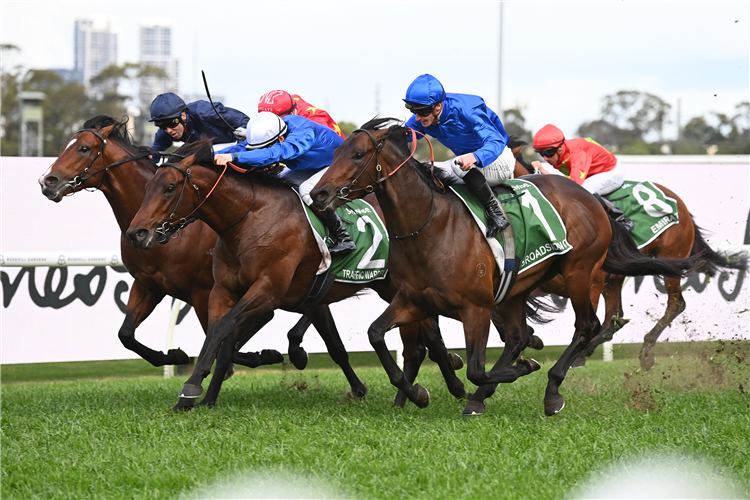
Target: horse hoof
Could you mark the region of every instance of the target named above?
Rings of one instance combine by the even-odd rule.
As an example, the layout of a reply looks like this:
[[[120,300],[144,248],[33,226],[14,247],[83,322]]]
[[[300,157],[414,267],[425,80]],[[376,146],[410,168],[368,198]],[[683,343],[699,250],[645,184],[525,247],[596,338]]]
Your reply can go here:
[[[179,349],[169,349],[167,355],[167,361],[164,363],[167,365],[186,365],[190,363],[190,358],[185,352],[178,348]]]
[[[466,406],[462,412],[462,416],[472,416],[483,415],[485,412],[485,405],[479,401],[469,400]]]
[[[455,353],[449,353],[449,358],[454,370],[459,370],[463,368],[464,364],[463,360],[460,355],[459,355]]]
[[[565,405],[563,397],[560,394],[551,398],[545,398],[544,402],[545,412],[546,416],[553,416],[560,412],[564,407]]]
[[[526,366],[529,371],[528,373],[532,373],[540,369],[541,365],[537,361],[532,358],[525,358],[521,357],[523,358],[519,358],[516,364],[518,365],[522,365]]]
[[[539,337],[535,335],[531,335],[529,345],[528,347],[537,350],[542,350],[544,346],[544,345],[543,341]]]
[[[586,362],[586,357],[582,355],[575,358],[570,367],[571,368],[580,368],[585,366]]]
[[[265,365],[278,364],[284,361],[283,355],[277,351],[272,349],[263,349],[260,354],[261,365]]]
[[[296,369],[301,370],[305,369],[308,363],[309,357],[308,353],[302,348],[290,350],[288,354],[290,360],[293,365]]]
[[[194,405],[195,401],[195,399],[180,399],[177,404],[173,407],[173,410],[178,411],[188,411],[192,409]]]
[[[234,363],[231,363],[228,367],[223,379],[225,381],[232,377],[235,374],[236,370]]]
[[[650,355],[641,356],[640,358],[640,362],[641,368],[645,371],[650,371],[650,370],[655,364],[655,358],[653,354],[648,354]]]
[[[350,392],[347,393],[347,397],[350,399],[360,400],[365,398],[368,392],[368,388],[363,384],[360,388],[352,388]]]
[[[203,392],[203,388],[199,385],[188,384],[184,384],[184,385],[179,395],[180,398],[194,399],[200,397]]]
[[[429,405],[430,399],[430,395],[427,389],[420,385],[416,383],[415,388],[417,389],[417,393],[416,397],[412,400],[415,405],[419,408],[425,408]]]

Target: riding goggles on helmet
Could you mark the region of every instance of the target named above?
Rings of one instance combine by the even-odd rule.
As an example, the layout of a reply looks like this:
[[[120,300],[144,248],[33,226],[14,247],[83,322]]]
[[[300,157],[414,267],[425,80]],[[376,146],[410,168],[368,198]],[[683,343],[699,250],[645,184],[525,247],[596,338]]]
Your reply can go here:
[[[426,106],[421,104],[406,102],[405,105],[406,108],[413,113],[421,117],[425,117],[430,115],[434,111],[435,106]]]
[[[558,147],[552,147],[554,148],[550,148],[542,150],[537,150],[535,151],[543,157],[548,158],[549,158],[555,155],[558,151]]]
[[[155,121],[155,125],[160,129],[165,130],[168,128],[174,128],[179,125],[181,122],[180,116],[175,118]]]

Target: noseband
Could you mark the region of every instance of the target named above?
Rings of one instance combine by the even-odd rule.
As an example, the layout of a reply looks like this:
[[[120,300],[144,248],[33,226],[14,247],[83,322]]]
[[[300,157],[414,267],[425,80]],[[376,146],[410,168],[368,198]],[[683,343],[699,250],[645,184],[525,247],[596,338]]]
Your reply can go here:
[[[73,179],[63,186],[68,187],[73,191],[78,187],[88,180],[103,172],[109,173],[109,169],[131,161],[143,159],[149,156],[150,152],[146,151],[112,163],[99,170],[95,171],[87,176],[87,173],[100,156],[102,156],[109,140],[103,136],[97,131],[93,129],[81,129],[75,135],[84,132],[89,132],[96,136],[101,142],[96,155],[83,170],[80,174],[76,175]]]

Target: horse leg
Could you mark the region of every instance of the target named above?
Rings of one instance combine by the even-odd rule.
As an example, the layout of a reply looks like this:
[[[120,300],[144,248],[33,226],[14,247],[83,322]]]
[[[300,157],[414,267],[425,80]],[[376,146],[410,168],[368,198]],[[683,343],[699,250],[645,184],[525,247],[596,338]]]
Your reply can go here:
[[[425,345],[424,339],[419,330],[419,323],[415,323],[400,327],[400,335],[402,340],[404,363],[403,369],[406,380],[411,384],[415,381],[422,363],[427,355],[427,349]],[[407,396],[402,390],[398,390],[392,407],[403,408],[407,400]]]
[[[586,347],[573,361],[570,368],[576,368],[585,366],[586,358],[591,356],[597,347],[604,342],[611,340],[614,332],[613,327],[614,323],[612,319],[612,309],[617,307],[621,310],[622,308],[620,296],[623,276],[618,283],[616,276],[611,285],[608,286],[607,273],[600,270],[594,274],[593,281],[591,288],[590,299],[595,312],[598,308],[600,297],[604,297],[605,301],[605,322],[599,333],[590,341]]]
[[[307,308],[304,311],[305,316],[310,319],[324,341],[330,356],[342,370],[350,385],[351,389],[350,395],[354,398],[359,399],[364,398],[368,391],[367,387],[357,376],[350,364],[348,354],[342,342],[329,308],[326,304],[319,306]]]
[[[556,414],[564,408],[564,398],[559,392],[559,388],[572,362],[582,351],[593,337],[598,334],[601,326],[592,305],[587,290],[585,293],[571,294],[571,299],[576,315],[574,336],[571,343],[565,350],[560,358],[548,372],[548,383],[545,393],[544,404],[546,416],[551,416]]]
[[[228,369],[233,366],[231,362],[233,357],[233,346],[235,343],[231,339],[227,339],[222,344],[219,350],[214,368],[214,375],[211,379],[208,390],[199,405],[212,407],[215,406],[222,384],[227,378]],[[238,328],[233,335],[235,339],[239,339],[242,335],[242,328]]]
[[[135,281],[130,292],[127,305],[125,319],[118,333],[119,338],[124,347],[134,352],[154,366],[188,364],[190,360],[186,353],[180,349],[170,349],[166,354],[160,351],[153,350],[138,342],[135,338],[135,330],[151,313],[164,297],[164,293],[156,292],[147,288]]]
[[[666,311],[649,333],[644,337],[644,341],[639,356],[641,368],[645,370],[649,370],[655,365],[655,359],[653,351],[656,342],[661,334],[671,323],[677,316],[685,310],[686,304],[681,292],[681,284],[679,279],[673,278],[665,278],[664,281],[668,298]]]
[[[455,370],[463,367],[463,360],[456,354],[448,352],[443,341],[436,318],[430,318],[420,322],[420,329],[428,349],[428,353],[431,360],[438,364],[450,393],[458,399],[465,399],[467,395],[464,384],[455,374]]]
[[[393,386],[403,391],[407,398],[420,408],[425,408],[429,403],[429,392],[422,386],[409,382],[403,371],[398,367],[385,342],[385,332],[396,326],[401,326],[425,319],[430,316],[416,305],[406,302],[398,292],[387,308],[372,324],[368,330],[368,339],[375,350]]]
[[[298,370],[302,370],[307,366],[308,360],[308,354],[301,345],[305,333],[312,323],[308,317],[303,314],[300,319],[288,333],[287,336],[289,342],[288,355],[290,361]]]
[[[534,329],[527,323],[525,327],[526,336],[528,337],[529,343],[527,347],[537,350],[542,350],[544,346],[543,340],[534,334]],[[505,328],[503,320],[498,311],[498,306],[492,309],[492,317],[491,315],[492,322],[499,335],[502,342],[505,343]]]
[[[239,351],[257,332],[270,322],[274,315],[274,311],[268,313],[257,317],[250,318],[240,330],[236,340],[233,344],[233,353],[231,356],[232,361],[238,364],[252,368],[273,364],[277,364],[283,362],[283,355],[277,351],[272,349],[265,349],[259,352],[252,352],[244,353]],[[231,365],[226,369],[230,372],[224,376],[224,380],[228,379],[234,371]]]
[[[525,316],[525,304],[527,296],[516,296],[504,302],[495,308],[492,313],[494,323],[496,327],[501,324],[503,328],[505,345],[502,354],[489,373],[500,373],[518,360],[516,373],[508,378],[509,383],[515,380],[520,376],[526,375],[539,369],[540,365],[534,360],[519,359],[520,355],[530,342]],[[498,385],[497,383],[481,385],[476,392],[468,397],[467,404],[462,413],[464,415],[482,415],[486,410],[484,401],[493,395]]]

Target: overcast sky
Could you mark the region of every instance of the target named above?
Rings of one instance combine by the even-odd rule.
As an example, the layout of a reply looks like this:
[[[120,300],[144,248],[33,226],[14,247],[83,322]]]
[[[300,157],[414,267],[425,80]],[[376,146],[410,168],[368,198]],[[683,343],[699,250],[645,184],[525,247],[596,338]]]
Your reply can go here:
[[[680,99],[682,121],[714,111],[733,115],[738,103],[750,100],[750,2],[641,2],[619,1],[579,2],[504,2],[502,27],[502,83],[500,88],[500,4],[496,2],[381,2],[369,1],[317,2],[126,1],[1,1],[1,41],[19,46],[22,52],[11,61],[32,68],[73,68],[73,32],[75,18],[108,20],[119,33],[119,63],[138,61],[138,29],[140,20],[163,20],[172,24],[174,52],[180,63],[180,93],[203,93],[200,70],[206,71],[213,95],[223,95],[225,104],[251,114],[257,109],[257,99],[266,91],[279,88],[299,94],[310,103],[327,109],[338,121],[364,122],[378,113],[403,118],[407,116],[401,100],[409,83],[421,73],[431,73],[442,81],[447,91],[481,95],[492,109],[521,107],[533,132],[547,123],[555,123],[572,137],[580,123],[599,118],[602,98],[623,89],[653,93],[673,105],[671,124],[665,130],[667,139],[676,135],[677,103]]]

